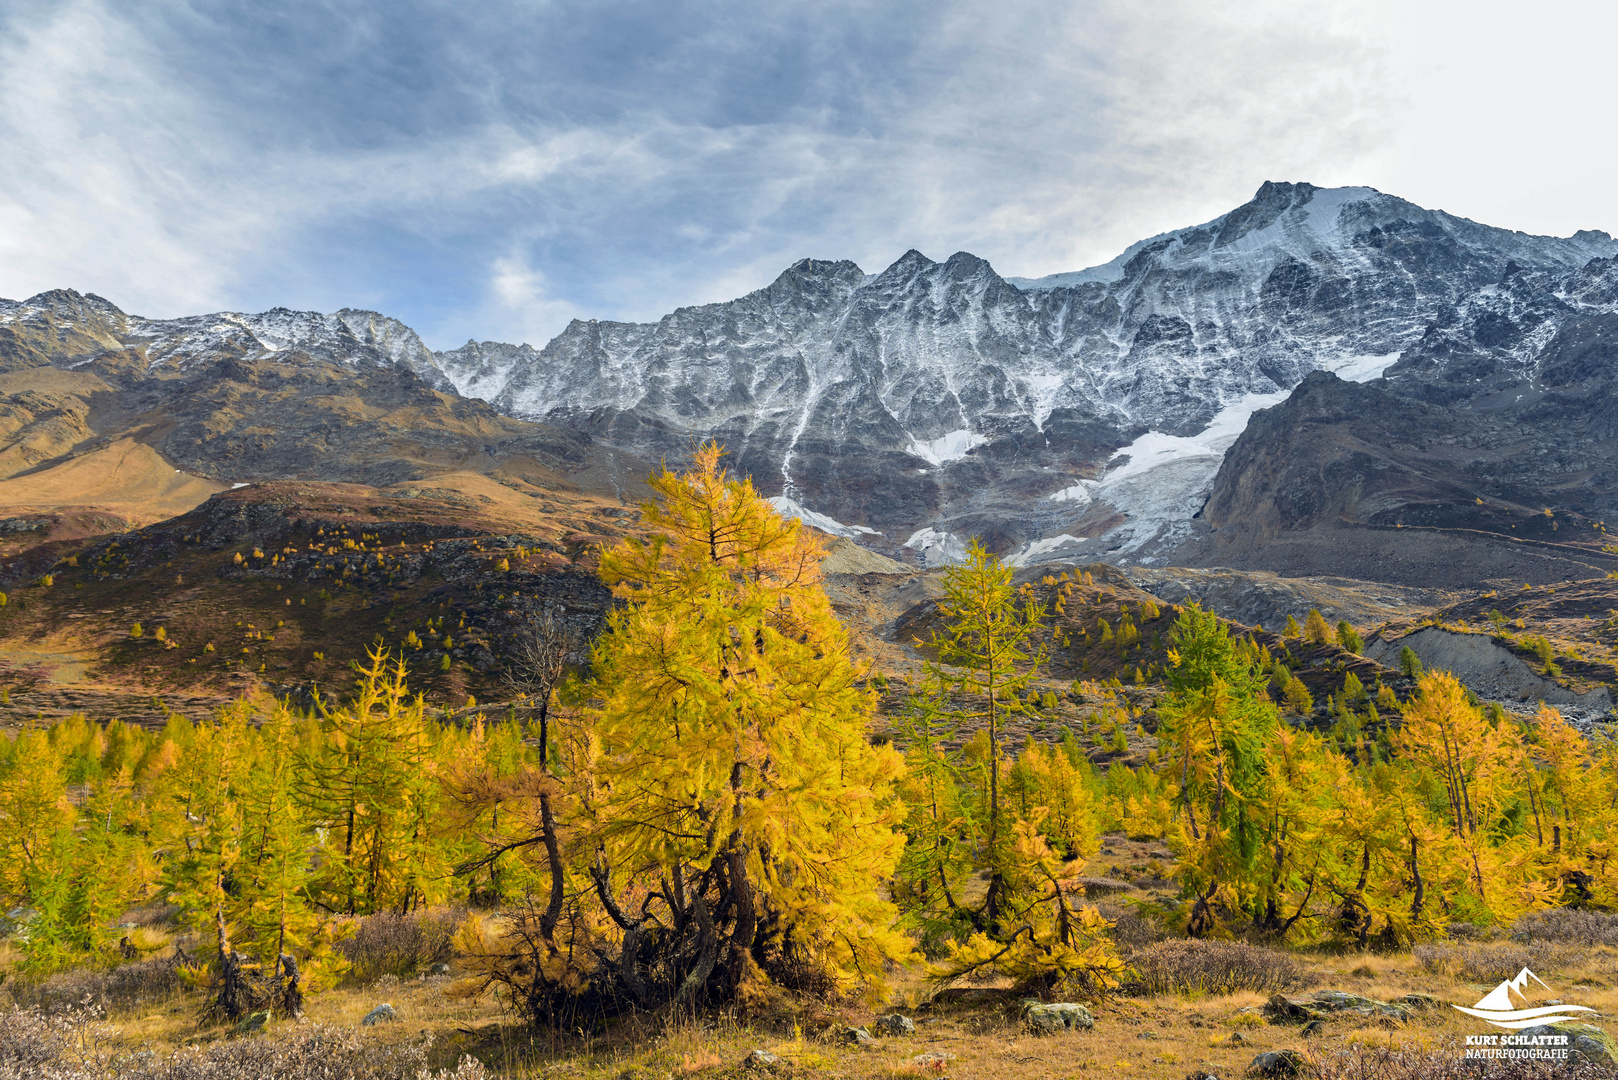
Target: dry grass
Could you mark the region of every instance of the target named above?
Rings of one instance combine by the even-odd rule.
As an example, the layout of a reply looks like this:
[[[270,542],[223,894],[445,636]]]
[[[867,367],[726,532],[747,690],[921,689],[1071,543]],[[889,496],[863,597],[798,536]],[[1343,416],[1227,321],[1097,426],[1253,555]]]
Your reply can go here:
[[[208,1080],[253,1075],[248,1067],[293,1070],[317,1046],[333,1068],[361,1058],[366,1080],[392,1075],[417,1080],[419,1070],[453,1070],[468,1053],[481,1061],[490,1079],[653,1080],[841,1077],[850,1080],[937,1077],[1018,1080],[1183,1080],[1193,1070],[1237,1080],[1259,1053],[1287,1048],[1303,1052],[1329,1070],[1324,1080],[1447,1080],[1456,1075],[1452,1051],[1478,1024],[1448,1007],[1428,1010],[1401,1024],[1341,1016],[1307,1039],[1296,1024],[1271,1024],[1261,1011],[1274,983],[1324,986],[1391,1001],[1413,991],[1434,994],[1447,1004],[1472,1004],[1482,991],[1452,971],[1427,969],[1410,953],[1325,955],[1171,941],[1143,947],[1184,985],[1246,978],[1261,989],[1154,993],[1094,1004],[1095,1030],[1042,1039],[1024,1031],[1014,1010],[1001,1004],[924,1005],[928,987],[919,972],[902,972],[894,1001],[880,1009],[777,1000],[769,1011],[661,1025],[645,1017],[621,1019],[603,1028],[535,1037],[517,1026],[493,994],[461,994],[454,979],[383,976],[368,984],[351,983],[310,998],[308,1022],[273,1021],[262,1035],[243,1036],[199,1022],[201,994],[180,990],[169,1000],[111,1008],[104,1048],[116,1056],[147,1052],[142,1071],[108,1076],[115,1080]],[[1594,972],[1613,959],[1606,949],[1585,962],[1571,957],[1562,971],[1547,975],[1555,996],[1611,1014],[1618,1011],[1618,993],[1590,983]],[[912,1037],[881,1038],[871,1047],[846,1046],[835,1035],[844,1024],[868,1025],[891,1007],[915,1018],[919,1031]],[[1582,1080],[1587,1072],[1501,1071],[1492,1066],[1466,1076]],[[360,1019],[382,1000],[399,1010],[394,1024],[362,1029]],[[781,1059],[767,1070],[743,1069],[741,1063],[756,1048]],[[1464,943],[1452,949],[1492,949],[1505,943]],[[0,1080],[23,1075],[54,1079],[39,1071],[0,1073]],[[0,1044],[11,1037],[0,1024]],[[324,1043],[305,1038],[318,1030]]]

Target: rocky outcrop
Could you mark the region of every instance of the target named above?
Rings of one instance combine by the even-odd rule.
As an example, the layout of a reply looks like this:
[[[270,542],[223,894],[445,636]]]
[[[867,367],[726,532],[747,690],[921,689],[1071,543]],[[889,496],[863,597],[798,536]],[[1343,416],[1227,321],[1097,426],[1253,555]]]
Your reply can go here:
[[[1570,272],[1530,272],[1519,267],[1439,313],[1381,381],[1361,386],[1319,371],[1304,379],[1284,403],[1255,415],[1218,469],[1203,516],[1212,531],[1193,559],[1247,567],[1264,566],[1292,574],[1331,573],[1383,581],[1461,584],[1487,577],[1539,583],[1594,576],[1618,567],[1603,524],[1618,513],[1618,325],[1618,260],[1603,258]]]
[[[1580,694],[1529,667],[1520,657],[1483,634],[1460,633],[1436,627],[1424,627],[1411,633],[1386,639],[1378,637],[1366,642],[1365,655],[1387,666],[1397,669],[1402,649],[1411,648],[1425,668],[1450,672],[1463,684],[1487,700],[1533,705],[1539,702],[1574,707],[1606,716],[1615,708],[1611,691],[1603,686]]]
[[[1022,1003],[1021,1013],[1025,1029],[1035,1035],[1050,1035],[1090,1029],[1095,1025],[1094,1017],[1085,1006],[1074,1003],[1044,1003],[1030,999]]]
[[[1439,590],[1385,585],[1341,578],[1285,577],[1266,571],[1242,571],[1224,567],[1202,569],[1179,567],[1130,567],[1123,572],[1134,585],[1171,604],[1196,603],[1222,617],[1249,626],[1263,626],[1278,631],[1290,614],[1302,625],[1309,610],[1316,609],[1332,624],[1344,619],[1361,628],[1431,610],[1449,601],[1450,595]]]

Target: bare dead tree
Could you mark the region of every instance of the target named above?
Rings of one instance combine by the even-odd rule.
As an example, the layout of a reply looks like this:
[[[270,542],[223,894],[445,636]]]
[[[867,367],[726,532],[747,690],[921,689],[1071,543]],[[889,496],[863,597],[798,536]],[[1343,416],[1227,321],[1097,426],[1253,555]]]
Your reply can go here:
[[[539,838],[545,849],[551,878],[549,900],[539,922],[542,935],[554,952],[554,931],[563,909],[564,871],[551,797],[553,786],[549,771],[549,715],[551,700],[566,671],[567,664],[582,644],[580,636],[555,612],[545,611],[530,618],[517,632],[504,674],[505,680],[518,695],[530,702],[527,709],[539,719],[540,771],[537,787],[540,812]]]
[[[522,625],[513,639],[509,658],[505,668],[504,679],[511,688],[530,702],[529,709],[539,719],[540,765],[548,770],[549,711],[552,697],[564,674],[569,660],[580,647],[580,637],[556,613],[545,611],[532,617]]]

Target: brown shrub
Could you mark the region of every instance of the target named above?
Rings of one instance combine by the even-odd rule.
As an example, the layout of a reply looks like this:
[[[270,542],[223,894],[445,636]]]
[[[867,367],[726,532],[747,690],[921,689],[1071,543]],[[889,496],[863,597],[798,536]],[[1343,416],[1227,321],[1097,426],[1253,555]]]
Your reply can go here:
[[[1603,945],[1618,946],[1618,914],[1606,914],[1574,909],[1561,908],[1541,911],[1519,918],[1513,927],[1513,936],[1529,941],[1568,943],[1589,946]]]
[[[1129,959],[1138,976],[1131,989],[1143,993],[1230,993],[1243,990],[1266,992],[1280,991],[1304,984],[1307,972],[1295,959],[1283,953],[1244,943],[1175,939],[1161,942],[1136,951]]]
[[[160,1056],[149,1051],[127,1053],[111,1041],[112,1033],[94,1009],[78,1009],[50,1016],[36,1009],[0,1009],[0,1080],[265,1080],[332,1080],[486,1080],[488,1073],[476,1059],[464,1056],[457,1068],[432,1071],[426,1067],[426,1043],[384,1044],[362,1041],[355,1032],[315,1025],[299,1028],[284,1037],[239,1038]]]
[[[350,965],[353,978],[368,982],[385,975],[409,977],[430,964],[449,961],[454,956],[453,943],[455,932],[467,913],[465,908],[437,908],[405,914],[379,913],[358,919],[356,933],[339,946]]]
[[[1580,959],[1582,951],[1551,942],[1515,943],[1515,942],[1466,944],[1440,943],[1417,945],[1413,950],[1414,955],[1428,973],[1448,975],[1473,983],[1496,983],[1514,976],[1525,966],[1539,973],[1556,970]]]
[[[1127,950],[1140,949],[1164,939],[1168,935],[1156,921],[1141,915],[1134,906],[1115,900],[1103,899],[1095,904],[1099,912],[1114,924],[1109,933],[1115,943]]]
[[[166,1000],[183,989],[177,955],[123,964],[110,969],[94,968],[79,968],[57,973],[36,981],[11,979],[5,987],[14,1004],[26,1007],[37,1007],[52,1011],[85,1002],[102,1007],[127,1008],[140,1004]]]
[[[1461,1048],[1452,1047],[1436,1051],[1378,1048],[1359,1046],[1335,1053],[1321,1054],[1312,1060],[1306,1074],[1318,1080],[1592,1080],[1612,1077],[1610,1070],[1579,1058],[1556,1062],[1521,1060],[1467,1060]]]

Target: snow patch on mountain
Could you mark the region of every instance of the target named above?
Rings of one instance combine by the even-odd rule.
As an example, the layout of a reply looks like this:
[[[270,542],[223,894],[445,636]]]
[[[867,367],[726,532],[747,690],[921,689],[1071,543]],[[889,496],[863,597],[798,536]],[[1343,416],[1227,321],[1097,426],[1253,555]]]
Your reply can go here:
[[[1059,557],[1061,549],[1071,545],[1075,546],[1084,544],[1084,539],[1067,534],[1061,534],[1056,536],[1030,542],[1017,552],[1003,560],[1006,565],[1020,567],[1039,561],[1046,561],[1043,557],[1054,554]]]
[[[1088,505],[1093,499],[1093,492],[1099,485],[1099,481],[1085,480],[1047,496],[1048,501],[1057,502],[1074,502],[1081,506]]]
[[[846,525],[828,516],[808,509],[796,500],[788,496],[777,496],[767,500],[782,516],[798,519],[815,528],[834,535],[851,539],[856,539],[863,535],[878,536],[882,534],[866,526]]]
[[[936,466],[964,458],[971,449],[987,441],[985,437],[967,430],[963,429],[950,432],[935,439],[923,442],[914,440],[906,447],[906,452],[927,461]]]
[[[1193,520],[1206,501],[1223,458],[1247,426],[1256,411],[1280,404],[1291,392],[1282,390],[1268,393],[1247,393],[1223,406],[1204,430],[1186,437],[1151,430],[1114,452],[1100,481],[1083,481],[1046,497],[1051,501],[1099,502],[1125,514],[1128,520],[1095,540],[1090,546],[1123,564],[1135,559],[1147,565],[1156,559],[1149,552],[1190,538]],[[1398,353],[1379,355],[1345,355],[1319,365],[1346,380],[1362,382],[1377,378],[1399,357]],[[1061,557],[1061,549],[1085,543],[1065,532],[1058,536],[1030,541],[1006,561],[1019,566]]]
[[[906,540],[903,546],[917,551],[922,566],[926,567],[955,564],[966,560],[966,544],[964,540],[952,533],[928,527],[917,531]]]

